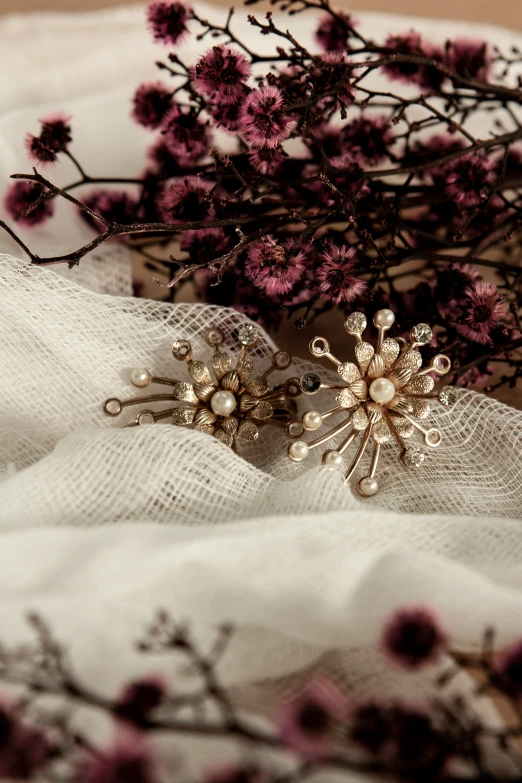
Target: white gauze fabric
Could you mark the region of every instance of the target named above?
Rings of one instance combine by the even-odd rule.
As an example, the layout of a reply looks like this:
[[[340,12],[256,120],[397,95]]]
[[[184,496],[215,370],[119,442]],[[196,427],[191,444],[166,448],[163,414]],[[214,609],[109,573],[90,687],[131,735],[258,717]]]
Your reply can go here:
[[[169,346],[176,337],[191,339],[196,356],[210,358],[202,333],[210,325],[221,326],[233,351],[232,331],[244,319],[234,311],[201,305],[170,305],[128,298],[131,272],[124,248],[114,244],[82,262],[78,269],[37,269],[11,254],[14,246],[0,236],[0,355],[2,369],[0,423],[0,641],[9,645],[30,638],[24,616],[29,609],[41,612],[66,647],[82,680],[107,693],[153,665],[136,652],[135,641],[160,606],[181,620],[189,619],[203,645],[211,641],[217,621],[233,622],[238,631],[220,669],[241,704],[256,714],[270,715],[278,699],[317,670],[355,692],[383,690],[402,695],[428,693],[432,675],[402,677],[388,670],[375,649],[383,619],[398,605],[427,603],[437,608],[456,646],[474,648],[487,625],[495,624],[501,644],[521,633],[522,413],[469,391],[452,410],[439,408],[433,415],[444,434],[444,442],[417,473],[405,471],[392,446],[384,449],[379,477],[382,493],[371,501],[361,501],[342,482],[340,474],[320,470],[317,454],[298,467],[287,460],[285,439],[278,430],[264,430],[260,442],[236,455],[211,437],[168,425],[121,429],[132,413],[112,421],[101,412],[104,399],[137,393],[129,383],[130,369],[142,365],[159,374],[180,376],[183,367],[173,361]],[[118,177],[138,170],[147,138],[127,121],[130,94],[138,81],[156,77],[151,62],[159,56],[143,29],[143,8],[133,8],[69,17],[9,18],[0,22],[0,50],[17,78],[0,83],[0,175],[24,168],[23,135],[47,109],[73,112],[80,157],[94,174],[109,169]],[[64,205],[53,222],[29,236],[41,254],[69,249],[90,234]],[[362,23],[377,37],[412,26],[441,38],[473,27],[361,14]],[[185,737],[190,766],[220,757],[215,742],[194,749]],[[507,45],[520,39],[512,33],[475,26],[475,34]],[[263,334],[255,357],[261,368],[275,345]],[[153,667],[183,679],[170,661],[154,659]],[[56,171],[58,182],[68,182],[73,172],[64,165]],[[313,365],[297,360],[291,373],[298,375]],[[39,34],[27,47],[32,24]]]

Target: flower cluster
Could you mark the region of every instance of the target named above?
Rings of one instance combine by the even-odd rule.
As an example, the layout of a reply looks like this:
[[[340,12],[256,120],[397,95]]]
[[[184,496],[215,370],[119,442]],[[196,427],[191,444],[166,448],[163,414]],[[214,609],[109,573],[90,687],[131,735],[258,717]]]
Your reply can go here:
[[[62,259],[75,264],[103,241],[126,239],[175,299],[181,283],[190,278],[203,299],[239,308],[272,329],[290,314],[302,326],[332,308],[387,306],[404,315],[398,327],[406,332],[412,323],[427,320],[434,324],[437,344],[453,362],[462,384],[483,382],[493,389],[522,377],[520,249],[522,245],[522,123],[517,119],[521,93],[515,77],[516,55],[502,53],[488,42],[461,37],[433,42],[412,28],[392,33],[380,41],[370,41],[356,19],[324,2],[316,19],[313,45],[300,43],[296,30],[280,26],[269,12],[263,22],[251,14],[247,21],[275,45],[257,53],[235,30],[233,12],[221,24],[201,18],[186,0],[155,0],[145,16],[154,41],[168,49],[165,61],[157,62],[163,78],[138,85],[129,108],[131,119],[153,137],[144,160],[126,180],[88,174],[73,155],[71,119],[59,114],[42,119],[39,135],[28,134],[25,145],[38,173],[22,175],[9,187],[3,203],[10,219],[28,228],[49,220],[57,197],[73,197],[83,217],[100,235]],[[63,155],[78,168],[78,179],[62,190],[45,179],[39,169]],[[191,37],[209,42],[208,48],[192,60],[186,54]],[[56,263],[61,257],[44,258],[29,249],[32,263]],[[301,11],[315,11],[317,4],[303,0]],[[294,0],[273,0],[292,11]],[[478,133],[489,122],[494,132]],[[13,239],[28,247],[9,226]]]
[[[202,777],[188,779],[198,783],[301,783],[313,772],[325,777],[334,768],[340,781],[370,773],[375,777],[436,781],[502,780],[508,761],[513,781],[522,777],[522,763],[507,744],[521,736],[520,701],[522,697],[522,641],[518,639],[497,655],[492,631],[486,631],[480,657],[451,649],[450,640],[431,607],[413,605],[396,609],[383,622],[379,649],[386,660],[411,672],[423,667],[434,677],[428,693],[412,702],[383,693],[368,693],[354,680],[353,691],[323,674],[301,679],[301,686],[282,699],[269,718],[266,713],[261,723],[254,716],[257,707],[251,702],[248,715],[236,705],[234,696],[221,681],[219,665],[234,633],[228,625],[217,630],[209,652],[196,643],[188,626],[175,623],[165,611],[160,611],[138,646],[143,655],[169,654],[186,660],[188,672],[200,679],[199,687],[186,689],[178,678],[175,686],[156,673],[129,682],[114,696],[94,694],[71,672],[48,626],[38,617],[29,617],[37,636],[35,644],[11,650],[3,645],[1,680],[18,683],[22,672],[27,691],[18,701],[0,701],[0,777],[11,779],[75,780],[79,783],[153,783],[179,778],[166,776],[166,759],[175,759],[176,768],[184,769],[185,739],[195,737],[199,743],[210,737],[212,754],[221,759],[220,743],[229,751],[233,742],[244,742],[239,762],[209,764]],[[492,695],[519,717],[502,728],[482,723],[468,688],[459,691],[458,678],[463,671],[482,670],[476,696]],[[113,726],[112,736],[95,745],[75,717],[76,706],[105,712],[106,726]],[[48,692],[62,697],[61,706],[38,709],[38,699]],[[161,744],[154,742],[152,734],[161,729]]]

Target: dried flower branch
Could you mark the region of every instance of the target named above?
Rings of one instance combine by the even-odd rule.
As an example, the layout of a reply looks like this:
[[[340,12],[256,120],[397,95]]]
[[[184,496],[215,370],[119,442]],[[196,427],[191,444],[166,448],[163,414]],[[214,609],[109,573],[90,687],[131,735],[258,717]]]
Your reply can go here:
[[[364,36],[351,16],[335,11],[328,0],[275,0],[290,16],[317,10],[316,51],[303,44],[269,12],[263,22],[250,14],[252,28],[275,42],[271,54],[257,53],[235,33],[233,8],[222,25],[205,19],[181,0],[152,3],[146,16],[154,38],[171,51],[158,66],[171,83],[155,82],[138,86],[131,109],[133,120],[157,135],[142,178],[90,177],[72,153],[72,120],[61,115],[42,119],[40,134],[27,136],[28,153],[39,169],[66,155],[78,168],[78,180],[60,189],[38,171],[16,175],[6,197],[6,211],[15,220],[30,227],[50,218],[56,198],[68,199],[97,233],[87,244],[61,256],[39,257],[11,226],[1,224],[35,264],[76,263],[108,240],[124,241],[138,253],[174,298],[181,281],[191,279],[202,297],[238,308],[274,327],[287,314],[301,325],[332,307],[379,305],[405,314],[399,327],[405,331],[421,317],[436,325],[437,348],[450,356],[461,384],[512,385],[522,376],[521,329],[522,272],[519,257],[522,241],[522,83],[519,52],[504,54],[486,42],[457,38],[439,46],[412,30],[377,43]],[[195,62],[185,62],[175,50],[178,42],[191,36],[212,44]],[[222,153],[219,132],[234,137],[234,152]],[[477,119],[492,129],[477,136]],[[86,188],[78,198],[71,192]]]

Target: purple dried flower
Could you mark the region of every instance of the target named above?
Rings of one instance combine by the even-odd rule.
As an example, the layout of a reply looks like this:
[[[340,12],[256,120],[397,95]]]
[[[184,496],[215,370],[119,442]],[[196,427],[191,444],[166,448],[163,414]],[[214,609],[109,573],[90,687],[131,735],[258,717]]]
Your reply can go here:
[[[169,151],[162,136],[160,136],[148,150],[147,155],[152,164],[150,174],[155,175],[162,179],[166,179],[182,174],[182,168]]]
[[[351,15],[343,12],[338,12],[337,15],[341,22],[334,16],[330,14],[325,14],[321,17],[320,22],[315,34],[316,39],[319,45],[326,51],[343,51],[348,48],[348,39],[351,34],[351,30],[357,25]]]
[[[465,290],[461,308],[462,312],[461,321],[457,328],[462,335],[469,340],[484,344],[492,343],[492,332],[498,327],[501,320],[506,317],[507,307],[499,290],[494,284],[480,281]]]
[[[135,121],[145,127],[151,129],[155,129],[159,127],[172,106],[172,91],[160,82],[142,84],[137,90],[133,99],[133,105],[132,116]]]
[[[420,607],[400,608],[384,625],[380,646],[383,653],[391,662],[403,668],[410,669],[417,669],[435,661],[441,652],[446,648],[447,638],[440,625],[435,613],[430,609]]]
[[[56,113],[40,120],[41,130],[39,137],[31,134],[27,134],[25,141],[27,151],[30,159],[44,165],[56,162],[58,153],[67,151],[68,144],[72,141],[70,122],[70,117],[60,113]]]
[[[284,155],[280,147],[262,147],[258,148],[253,148],[248,154],[250,162],[254,169],[266,176],[271,176],[277,173],[281,167],[284,161]]]
[[[437,269],[433,289],[436,301],[442,304],[460,302],[465,295],[466,290],[473,284],[480,280],[480,274],[477,268],[470,264],[451,264],[445,267]]]
[[[54,214],[54,205],[53,201],[49,199],[43,202],[30,213],[22,216],[22,212],[35,202],[44,189],[39,185],[32,185],[30,181],[16,180],[8,189],[5,195],[4,202],[4,206],[7,213],[10,217],[21,225],[31,227],[41,223]]]
[[[422,64],[411,62],[393,62],[383,66],[382,69],[390,79],[394,79],[409,84],[416,84],[426,90],[432,91],[440,88],[444,75],[435,68]],[[391,35],[386,39],[385,47],[391,54],[412,55],[434,59],[441,63],[443,59],[442,50],[431,45],[425,44],[418,33],[412,30],[404,35]]]
[[[332,741],[332,731],[337,723],[343,719],[347,709],[347,702],[345,697],[335,684],[327,680],[319,680],[308,683],[301,692],[282,705],[278,723],[280,735],[284,742],[298,753],[303,758],[313,760],[320,758],[329,752]]]
[[[423,774],[425,779],[438,779],[448,762],[450,755],[450,745],[447,736],[435,726],[429,712],[421,706],[407,705],[395,705],[389,712],[389,731],[388,736],[380,751],[379,755],[384,765],[395,771],[405,774]]]
[[[499,686],[509,694],[513,698],[517,700],[522,700],[522,640],[518,640],[501,653],[495,665],[495,672]]]
[[[78,778],[79,783],[154,783],[157,779],[152,756],[149,748],[142,736],[135,731],[125,730],[120,730],[111,744],[104,750],[89,756],[80,766]]]
[[[147,14],[148,23],[155,40],[161,43],[169,45],[178,43],[185,37],[188,32],[187,23],[191,16],[190,8],[181,0],[175,0],[172,2],[154,2],[148,7]]]
[[[211,144],[211,134],[207,123],[200,120],[194,109],[175,104],[164,117],[162,132],[165,144],[172,157],[182,166],[189,166],[195,164],[209,152]]]
[[[343,139],[346,153],[358,158],[371,165],[378,164],[388,157],[390,147],[394,144],[394,139],[388,119],[383,116],[367,116],[363,115],[351,121],[343,129]]]
[[[277,296],[288,293],[303,274],[304,269],[305,253],[301,250],[295,251],[291,240],[284,245],[271,237],[265,237],[260,240],[249,245],[247,251],[248,259],[245,265],[245,272],[248,279],[270,296]]]
[[[124,225],[134,222],[137,217],[138,200],[134,196],[125,191],[119,190],[111,190],[97,189],[87,194],[83,199],[83,203],[95,212],[111,222],[119,223]],[[80,215],[88,224],[99,230],[100,224],[89,215],[81,210]]]
[[[350,735],[351,739],[372,755],[376,755],[380,751],[389,735],[389,723],[388,708],[375,699],[367,699],[354,705],[351,711],[350,724]]]
[[[448,56],[450,68],[460,76],[483,80],[487,79],[491,70],[492,60],[487,42],[479,40],[461,38],[451,42],[448,46]]]
[[[336,304],[343,302],[348,303],[362,295],[366,289],[367,283],[353,276],[353,269],[356,258],[356,248],[343,245],[339,246],[330,241],[319,255],[320,263],[316,272],[316,278],[317,290],[321,297]]]
[[[162,676],[155,675],[151,675],[131,683],[124,688],[118,700],[115,708],[115,712],[118,717],[133,724],[138,725],[142,724],[149,716],[152,711],[160,704],[166,692],[166,683]]]
[[[50,736],[38,728],[29,724],[21,719],[7,703],[0,703],[0,779],[5,780],[30,780],[43,767],[48,763],[55,750],[55,745]]]
[[[473,153],[462,157],[448,164],[444,171],[446,178],[446,188],[448,195],[460,206],[464,208],[470,208],[478,206],[480,202],[486,199],[491,186],[495,182],[494,165],[493,161],[479,153]]]
[[[281,92],[277,87],[267,86],[252,91],[243,103],[240,113],[240,130],[245,139],[257,147],[275,147],[290,136],[295,127],[296,123],[285,115],[283,109],[283,97]]]
[[[197,92],[216,104],[230,104],[236,102],[245,95],[245,84],[250,74],[250,64],[247,58],[238,50],[230,46],[222,44],[215,46],[198,60],[193,72],[193,84]]]
[[[212,104],[207,104],[206,110],[210,115],[216,126],[222,129],[226,132],[236,136],[239,128],[239,121],[242,104],[239,100],[237,103],[223,104],[216,103]]]
[[[230,244],[230,239],[225,234],[221,227],[207,229],[189,230],[185,231],[181,237],[180,246],[181,250],[189,253],[191,261],[198,264],[206,263],[220,256],[226,251]]]
[[[158,205],[165,221],[187,222],[200,221],[210,217],[214,214],[214,209],[211,203],[207,198],[207,193],[215,186],[212,182],[193,176],[182,177],[170,181],[160,198]]]

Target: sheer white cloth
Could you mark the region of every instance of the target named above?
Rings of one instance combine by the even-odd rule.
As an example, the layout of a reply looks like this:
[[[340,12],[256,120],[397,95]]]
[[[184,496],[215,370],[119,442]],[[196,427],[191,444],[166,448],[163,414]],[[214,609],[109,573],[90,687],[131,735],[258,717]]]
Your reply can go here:
[[[521,633],[522,606],[522,412],[468,391],[454,409],[436,411],[445,442],[417,474],[398,465],[393,447],[384,451],[381,495],[372,502],[363,502],[342,484],[340,474],[322,471],[313,460],[298,467],[286,460],[284,439],[278,431],[265,431],[258,446],[245,449],[239,457],[209,436],[166,425],[125,429],[102,414],[104,399],[133,393],[128,374],[137,365],[164,375],[179,371],[169,352],[174,337],[190,338],[199,357],[209,356],[201,334],[207,325],[221,325],[228,337],[243,318],[234,311],[201,305],[168,305],[130,298],[130,265],[122,248],[113,246],[74,270],[34,268],[11,254],[14,248],[2,234],[0,262],[0,393],[0,591],[1,641],[10,644],[28,637],[25,612],[38,609],[71,651],[72,660],[85,681],[110,690],[152,665],[135,651],[134,642],[160,606],[193,623],[202,641],[211,639],[216,621],[234,622],[239,632],[223,662],[222,673],[248,707],[266,713],[303,671],[319,667],[356,691],[422,692],[429,680],[421,677],[408,680],[388,671],[374,650],[383,619],[400,604],[425,603],[435,606],[458,647],[473,648],[487,625],[495,625],[502,643]],[[155,75],[149,62],[158,55],[143,31],[141,7],[74,17],[17,17],[0,21],[0,49],[14,77],[0,85],[0,176],[25,168],[21,138],[46,108],[74,112],[77,146],[90,170],[127,174],[146,141],[127,121],[129,95],[135,82]],[[33,233],[30,241],[44,252],[76,243],[87,232],[65,206],[55,222]],[[364,24],[381,30],[402,29],[412,21],[364,14]],[[477,27],[476,34],[512,44],[518,36]],[[257,356],[260,366],[274,346],[263,334]],[[197,750],[194,763],[216,758],[216,749]],[[451,35],[450,25],[424,22],[436,34]],[[171,671],[171,663],[154,659],[154,668]],[[307,365],[297,361],[291,373],[300,375]],[[58,170],[60,182],[70,178],[72,171]]]

